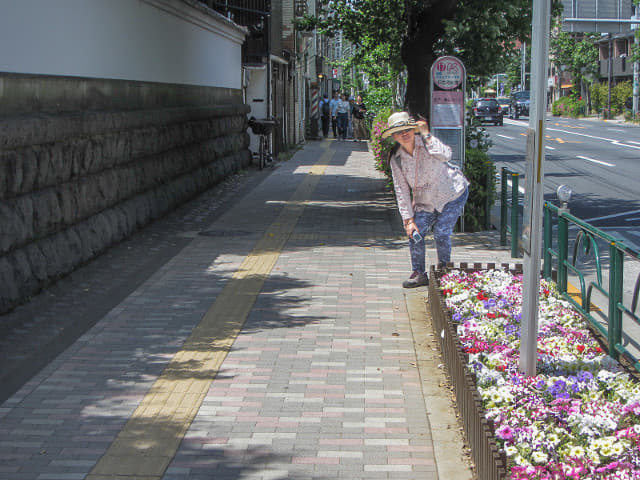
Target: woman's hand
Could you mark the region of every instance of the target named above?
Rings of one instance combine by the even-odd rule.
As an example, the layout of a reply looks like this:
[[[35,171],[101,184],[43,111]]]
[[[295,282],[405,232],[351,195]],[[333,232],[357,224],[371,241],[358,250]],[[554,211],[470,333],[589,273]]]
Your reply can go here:
[[[411,238],[412,236],[413,231],[415,230],[417,231],[418,229],[413,219],[408,219],[404,224],[405,231],[408,237]]]
[[[430,131],[429,126],[427,122],[424,118],[420,118],[420,119],[416,121],[416,123],[420,132],[423,136],[425,136],[429,135]]]

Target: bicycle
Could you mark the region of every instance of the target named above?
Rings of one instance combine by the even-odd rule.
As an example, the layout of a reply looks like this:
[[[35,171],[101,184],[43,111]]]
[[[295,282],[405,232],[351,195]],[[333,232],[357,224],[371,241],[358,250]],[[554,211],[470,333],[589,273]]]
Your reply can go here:
[[[258,165],[261,170],[266,166],[273,164],[273,157],[269,145],[269,136],[274,128],[277,124],[276,120],[272,118],[264,119],[256,119],[255,117],[251,117],[248,122],[249,127],[252,129],[253,133],[259,136],[259,146],[257,155],[258,157]]]

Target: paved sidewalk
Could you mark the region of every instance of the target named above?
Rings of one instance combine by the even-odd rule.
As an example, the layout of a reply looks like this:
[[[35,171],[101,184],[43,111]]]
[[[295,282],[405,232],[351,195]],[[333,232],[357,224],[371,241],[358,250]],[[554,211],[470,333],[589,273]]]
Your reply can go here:
[[[0,347],[6,401],[0,407],[0,478],[9,480],[86,479],[292,479],[323,478],[468,479],[472,477],[425,304],[427,292],[424,288],[406,291],[399,286],[410,270],[408,251],[395,204],[364,143],[324,141],[310,143],[288,160],[267,171],[240,174],[132,238],[5,318]],[[455,235],[453,261],[510,262],[508,248],[498,247],[496,233]],[[29,376],[34,376],[12,393]]]

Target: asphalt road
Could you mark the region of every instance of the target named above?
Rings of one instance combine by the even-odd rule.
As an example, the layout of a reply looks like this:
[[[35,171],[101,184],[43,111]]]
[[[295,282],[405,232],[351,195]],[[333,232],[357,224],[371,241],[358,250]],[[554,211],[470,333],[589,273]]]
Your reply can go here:
[[[545,129],[544,195],[546,200],[557,204],[555,191],[559,185],[565,184],[571,187],[573,195],[568,207],[573,215],[617,237],[621,237],[631,246],[640,250],[640,128],[633,125],[592,120],[579,120],[549,117]],[[519,120],[505,119],[504,126],[487,126],[486,130],[493,143],[489,153],[499,171],[502,166],[521,173],[525,173],[526,141],[528,122],[526,117]]]

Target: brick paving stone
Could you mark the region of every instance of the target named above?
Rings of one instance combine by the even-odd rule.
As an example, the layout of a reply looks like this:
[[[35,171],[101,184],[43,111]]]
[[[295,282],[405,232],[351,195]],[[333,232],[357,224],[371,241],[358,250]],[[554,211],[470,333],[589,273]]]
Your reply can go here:
[[[437,479],[437,466],[405,298],[401,285],[409,268],[408,252],[393,199],[381,174],[373,169],[372,155],[364,144],[310,143],[292,159],[266,171],[241,173],[141,232],[4,318],[0,338],[0,359],[6,366],[7,389],[21,382],[0,406],[0,477],[7,480],[84,479],[108,449],[210,308],[223,294],[226,285],[261,239],[278,236],[289,220],[294,222],[255,298],[238,297],[236,303],[255,302],[213,381],[208,380],[198,409],[162,478],[166,480],[244,479]],[[197,351],[181,364],[180,375],[201,373]],[[47,339],[66,329],[76,334],[51,346]],[[313,191],[297,191],[304,180],[315,182]],[[464,236],[463,249],[483,240]],[[43,353],[30,369],[23,366]],[[323,174],[305,175],[322,167]],[[293,215],[278,220],[281,211]],[[140,420],[142,428],[157,428]]]

